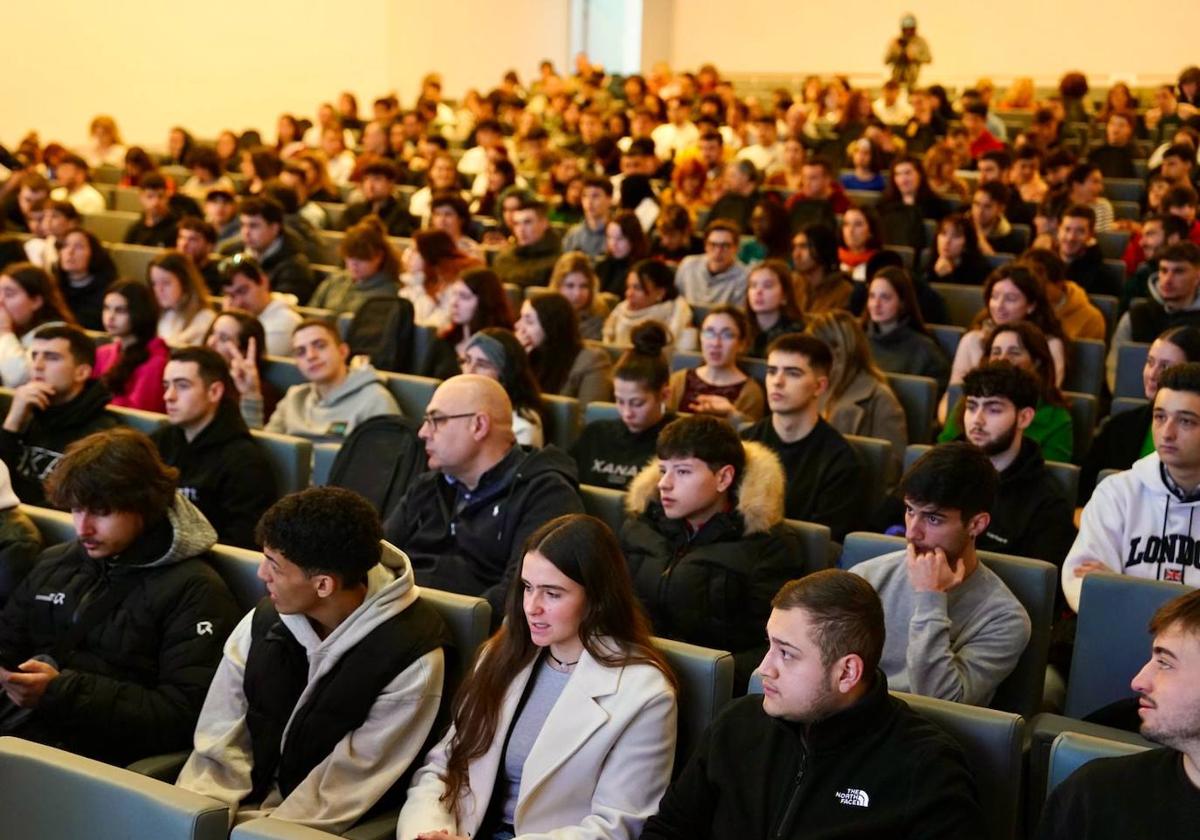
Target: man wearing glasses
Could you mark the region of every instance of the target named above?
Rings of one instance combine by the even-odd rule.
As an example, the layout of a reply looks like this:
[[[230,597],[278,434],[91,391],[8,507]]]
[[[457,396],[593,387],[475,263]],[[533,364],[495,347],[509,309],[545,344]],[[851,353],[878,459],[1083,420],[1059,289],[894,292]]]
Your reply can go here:
[[[747,288],[747,267],[736,259],[740,233],[736,223],[723,219],[719,219],[710,223],[705,230],[705,254],[687,256],[680,263],[676,273],[676,286],[680,294],[692,305],[709,306],[720,304],[744,305]]]
[[[437,389],[428,406],[418,435],[425,445],[430,470],[419,477],[386,519],[385,537],[410,557],[418,584],[489,599],[496,619],[503,615],[504,596],[527,537],[546,521],[563,514],[583,512],[574,460],[552,445],[536,451],[516,445],[512,429],[512,404],[500,384],[484,376],[467,374],[448,379]]]

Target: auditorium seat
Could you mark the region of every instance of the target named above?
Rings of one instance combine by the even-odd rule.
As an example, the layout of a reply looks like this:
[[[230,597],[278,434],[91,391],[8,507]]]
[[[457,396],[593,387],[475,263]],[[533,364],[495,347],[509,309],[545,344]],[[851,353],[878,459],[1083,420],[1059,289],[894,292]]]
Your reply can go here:
[[[151,435],[169,425],[169,418],[164,414],[125,407],[109,405],[104,411],[114,416],[120,424],[137,430],[147,435]]]
[[[552,394],[543,394],[542,398],[547,410],[549,427],[544,430],[544,444],[553,444],[566,452],[578,438],[581,425],[582,407],[578,399]]]
[[[664,655],[679,681],[677,743],[674,775],[678,776],[704,731],[721,710],[732,698],[734,690],[734,660],[730,653],[663,638],[655,637],[653,642],[658,651]]]
[[[1110,415],[1114,415],[1122,412],[1139,408],[1148,404],[1148,400],[1143,398],[1125,397],[1117,397],[1112,400],[1110,411]]]
[[[611,528],[614,533],[619,535],[625,516],[625,492],[616,489],[581,484],[579,490],[581,499],[586,513],[603,521]]]
[[[928,327],[934,338],[945,355],[948,361],[953,361],[959,344],[966,331],[964,327],[951,325],[929,324]]]
[[[1145,185],[1143,180],[1139,178],[1104,178],[1103,195],[1112,201],[1140,202],[1145,194]],[[1128,232],[1120,231],[1111,233],[1121,235],[1128,239]],[[1096,235],[1099,241],[1110,232],[1103,232]]]
[[[415,430],[421,425],[427,407],[441,381],[433,378],[400,373],[380,372],[389,391],[398,403],[406,422]]]
[[[316,443],[313,447],[313,459],[311,480],[312,486],[323,486],[327,484],[330,471],[342,445],[335,443]]]
[[[82,228],[94,234],[102,243],[122,243],[129,230],[140,217],[140,213],[111,210],[96,214],[90,214],[82,216]]]
[[[1105,344],[1111,342],[1118,319],[1120,302],[1118,298],[1110,295],[1098,294],[1092,294],[1088,296],[1091,303],[1101,312],[1105,320]]]
[[[312,453],[312,442],[304,438],[256,429],[252,429],[251,434],[266,456],[275,478],[277,490],[281,496],[304,489],[309,486],[311,475]]]
[[[113,192],[113,199],[109,206],[112,209],[125,212],[131,212],[141,214],[142,210],[138,189],[134,187],[124,187],[116,186]]]
[[[1114,396],[1144,399],[1145,395],[1142,374],[1150,347],[1149,343],[1122,342],[1117,348],[1117,364]]]
[[[1070,358],[1067,363],[1067,371],[1062,384],[1062,390],[1081,392],[1099,398],[1103,389],[1105,374],[1106,347],[1103,341],[1091,339],[1077,339],[1069,343]],[[1114,312],[1116,301],[1113,297]]]
[[[119,243],[110,245],[108,250],[116,266],[119,277],[147,282],[149,264],[156,258],[165,253],[165,249]]]
[[[1073,773],[1085,764],[1098,758],[1130,756],[1146,751],[1150,747],[1124,743],[1075,732],[1063,732],[1056,737],[1051,748],[1046,792],[1047,796]]]
[[[20,510],[28,515],[38,529],[46,547],[72,541],[76,538],[76,534],[71,516],[68,512],[21,503]]]
[[[925,443],[933,440],[934,428],[938,398],[938,388],[937,381],[929,377],[904,374],[886,373],[888,383],[904,410],[908,429],[908,439],[912,442]]]
[[[944,283],[931,283],[930,287],[940,295],[944,301],[949,322],[953,325],[969,329],[975,317],[984,306],[982,287]]]
[[[862,499],[866,512],[875,511],[883,501],[889,490],[896,484],[900,476],[890,474],[892,462],[892,447],[889,441],[878,438],[846,434],[844,438],[853,447],[863,468],[863,486],[866,491]]]
[[[839,546],[833,542],[831,532],[828,526],[817,523],[792,519],[784,519],[784,526],[796,533],[802,543],[805,558],[803,563],[797,565],[797,576],[822,569],[831,568],[836,564]]]

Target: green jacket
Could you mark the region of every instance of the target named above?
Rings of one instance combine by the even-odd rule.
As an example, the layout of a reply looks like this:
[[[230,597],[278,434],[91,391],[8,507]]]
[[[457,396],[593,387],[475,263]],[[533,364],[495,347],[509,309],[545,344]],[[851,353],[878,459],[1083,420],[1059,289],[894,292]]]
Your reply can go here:
[[[1073,424],[1071,416],[1067,409],[1039,401],[1032,423],[1023,434],[1040,445],[1043,458],[1047,461],[1071,463],[1073,451]],[[951,412],[945,427],[937,439],[941,443],[956,440],[963,436],[962,420],[964,407],[961,398]]]

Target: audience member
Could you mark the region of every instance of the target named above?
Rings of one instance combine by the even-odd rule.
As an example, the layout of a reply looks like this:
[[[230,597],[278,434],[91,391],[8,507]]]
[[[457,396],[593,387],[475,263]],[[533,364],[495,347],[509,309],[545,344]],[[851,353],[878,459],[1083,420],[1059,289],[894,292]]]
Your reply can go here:
[[[249,313],[260,321],[265,335],[265,345],[260,349],[267,354],[278,356],[287,356],[291,354],[293,333],[304,318],[293,308],[298,304],[295,295],[272,291],[272,282],[258,261],[254,258],[240,253],[222,263],[222,286],[225,310],[235,309]]]
[[[724,419],[735,427],[744,422],[757,422],[764,414],[765,398],[761,385],[738,367],[736,359],[744,353],[748,343],[749,321],[741,309],[729,304],[722,304],[712,308],[705,317],[700,331],[702,364],[677,370],[670,377],[668,403],[671,409],[711,415]]]
[[[1047,301],[1057,316],[1065,338],[1073,341],[1079,339],[1106,340],[1107,326],[1104,314],[1091,302],[1086,292],[1077,284],[1065,277],[1065,265],[1055,252],[1049,249],[1035,248],[1029,250],[1020,258],[1022,262],[1041,274]]]
[[[237,309],[226,309],[218,315],[205,341],[205,346],[214,350],[225,359],[236,388],[242,416],[249,428],[261,428],[265,417],[270,417],[281,395],[265,376],[266,337],[261,322],[249,312]]]
[[[1105,122],[1105,143],[1097,148],[1090,149],[1087,154],[1088,163],[1097,167],[1103,178],[1137,178],[1138,174],[1133,160],[1139,156],[1137,146],[1133,139],[1135,127],[1132,115],[1127,111],[1113,111]]]
[[[609,304],[602,298],[597,276],[587,255],[579,251],[567,251],[557,260],[549,282],[549,288],[565,297],[576,313],[581,338],[586,341],[601,341],[605,320],[609,313]]]
[[[971,158],[976,161],[984,154],[990,151],[1001,150],[1005,148],[1004,144],[987,129],[988,107],[981,101],[975,101],[964,106],[962,117],[962,125],[966,128],[970,154]]]
[[[800,230],[817,223],[823,224],[832,229],[836,226],[835,214],[841,214],[851,207],[851,202],[835,176],[834,167],[827,159],[820,157],[810,157],[805,161],[802,171],[803,188],[788,200],[789,221],[793,230]]]
[[[214,147],[200,146],[188,152],[183,163],[191,170],[191,175],[186,182],[179,187],[179,193],[189,197],[198,203],[203,203],[206,199],[209,191],[215,189],[226,191],[230,193],[236,192],[233,182],[223,171],[220,158]]]
[[[461,373],[479,375],[496,380],[504,389],[513,405],[512,431],[517,443],[525,447],[540,448],[545,444],[548,424],[548,414],[539,385],[525,350],[513,332],[506,328],[488,327],[473,335],[467,342],[459,361]]]
[[[400,276],[400,296],[413,303],[415,323],[441,329],[447,328],[452,322],[452,286],[466,271],[483,264],[458,248],[450,234],[443,230],[424,230],[417,233],[413,246],[405,250],[403,258],[404,271]],[[362,230],[365,241],[375,248],[390,248],[377,226],[375,231]],[[374,297],[388,297],[391,293],[381,284],[375,291]]]
[[[1022,201],[1028,204],[1037,205],[1047,197],[1049,186],[1042,177],[1041,170],[1042,154],[1035,145],[1025,145],[1016,149],[1012,177],[1012,186]]]
[[[571,227],[563,238],[562,247],[563,252],[581,251],[598,260],[605,254],[606,229],[612,204],[612,183],[607,177],[596,175],[590,175],[583,180],[582,205],[584,212],[584,220]]]
[[[887,185],[876,208],[879,217],[876,248],[883,244],[911,247],[917,253],[923,251],[927,243],[924,223],[925,219],[939,220],[950,212],[950,205],[932,189],[921,161],[914,157],[907,156],[897,159],[891,166]],[[845,214],[843,220],[843,235],[845,236]]]
[[[769,609],[769,596],[783,582],[825,565],[825,558],[807,557],[797,534],[784,524],[785,479],[779,460],[766,445],[741,441],[733,427],[713,417],[699,416],[677,419],[661,430],[656,447],[656,458],[631,481],[626,497],[627,518],[621,530],[621,544],[639,597],[652,620],[656,634],[703,646],[719,645],[735,655],[735,685],[744,686],[764,648],[761,625]],[[734,598],[713,596],[719,592],[739,594]]]
[[[16,181],[6,185],[6,193],[0,200],[0,229],[24,233],[36,234],[36,227],[33,217],[36,208],[45,206],[49,200],[51,189],[50,183],[44,175],[32,170],[25,170],[13,175]]]
[[[1095,220],[1092,228],[1093,232],[1103,232],[1113,228],[1114,212],[1111,202],[1103,196],[1103,184],[1104,178],[1097,166],[1089,163],[1077,164],[1070,172],[1066,182],[1068,198],[1071,205],[1086,207],[1093,211]]]
[[[758,669],[764,693],[735,700],[709,725],[700,744],[642,832],[642,840],[716,840],[735,836],[790,837],[848,834],[965,837],[987,833],[973,777],[956,741],[889,692],[890,680],[878,669],[885,647],[885,619],[879,598],[867,583],[849,572],[827,568],[786,584],[773,596],[766,626],[768,648]],[[806,772],[816,753],[822,758],[819,777]],[[817,785],[822,794],[803,795]]]
[[[111,404],[159,413],[164,413],[163,373],[170,352],[166,343],[158,334],[159,312],[154,294],[146,284],[135,280],[121,280],[111,286],[105,296],[103,316],[105,331],[112,341],[97,347],[94,376],[102,381],[108,393],[112,395]]]
[[[978,560],[977,543],[988,529],[998,487],[997,473],[983,450],[959,441],[936,447],[919,458],[901,479],[901,492],[904,500],[906,548],[856,565],[852,571],[866,579],[880,596],[888,630],[880,665],[892,689],[973,705],[985,705],[998,685],[1011,673],[1031,636],[1031,624],[1025,609],[997,575]]]
[[[971,207],[971,218],[977,234],[980,249],[987,257],[996,254],[1016,254],[1025,250],[1025,236],[1014,228],[1005,214],[1005,207],[1008,201],[1009,192],[1007,187],[998,181],[981,182],[974,189]]]
[[[57,507],[71,510],[77,539],[47,549],[0,613],[0,649],[7,732],[117,765],[185,748],[221,655],[222,644],[236,622],[236,604],[226,585],[205,559],[217,536],[200,512],[175,487],[176,471],[161,463],[150,440],[129,428],[86,436],[69,448],[47,483],[47,492]]]
[[[233,192],[217,189],[208,191],[203,205],[205,221],[212,225],[217,234],[218,250],[235,246],[241,235],[240,224],[237,211],[237,200]]]
[[[718,219],[708,225],[705,232],[705,254],[685,257],[680,263],[676,272],[675,285],[681,295],[692,305],[739,304],[744,300],[747,288],[747,267],[738,261],[736,257],[740,232],[736,226],[727,221]]]
[[[68,307],[82,328],[99,331],[103,329],[102,318],[103,300],[108,287],[117,275],[116,267],[110,255],[95,235],[83,229],[72,229],[66,233],[59,247],[59,261],[54,270],[55,279]]]
[[[910,275],[902,268],[888,267],[877,272],[869,283],[867,303],[861,318],[861,324],[870,343],[870,353],[875,363],[885,372],[925,376],[937,380],[940,391],[945,389],[949,377],[950,365],[941,347],[930,333],[924,322]]]
[[[444,381],[432,396],[418,433],[427,453],[429,470],[411,484],[402,500],[386,514],[385,536],[411,558],[417,584],[488,598],[497,621],[505,614],[502,608],[509,591],[517,592],[516,573],[529,535],[551,519],[562,514],[582,512],[573,460],[557,448],[527,449],[516,444],[512,429],[513,406],[501,385],[490,377],[463,374]]]
[[[846,308],[853,290],[853,285],[849,277],[841,270],[836,236],[831,228],[821,224],[812,224],[805,227],[794,235],[792,242],[792,260],[797,276],[797,296],[801,312],[811,314]]]
[[[554,265],[562,251],[559,235],[549,226],[548,209],[543,202],[533,199],[522,202],[515,214],[513,222],[514,243],[496,255],[492,267],[502,283],[511,283],[522,287],[546,285],[553,270]]]
[[[543,392],[577,399],[582,403],[611,400],[612,395],[612,363],[607,351],[602,348],[585,346],[580,335],[577,315],[570,302],[560,294],[540,294],[524,301],[515,328],[516,337],[529,355],[530,366]]]
[[[979,175],[978,184],[997,183],[1005,187],[1002,210],[1004,218],[1013,224],[1031,225],[1033,220],[1033,207],[1030,202],[1025,201],[1013,180],[1013,170],[1014,162],[1012,154],[1007,149],[985,153],[977,163]]]
[[[882,192],[888,183],[881,171],[882,167],[881,154],[870,140],[864,137],[850,143],[848,151],[849,159],[852,169],[842,173],[839,179],[842,186],[848,190]]]
[[[84,215],[103,213],[107,208],[107,203],[103,196],[89,181],[89,164],[77,155],[69,154],[59,161],[54,173],[55,179],[59,185],[50,192],[50,199],[58,201],[69,201],[79,213]]]
[[[129,229],[124,238],[124,243],[153,247],[174,247],[177,237],[177,219],[170,209],[166,182],[162,175],[156,172],[151,172],[142,176],[138,182],[138,198],[143,214]]]
[[[242,199],[238,207],[241,229],[241,243],[234,248],[226,247],[226,252],[253,257],[270,280],[273,289],[294,295],[302,303],[307,301],[316,285],[308,259],[303,252],[303,243],[296,234],[284,229],[284,214],[282,206],[272,198],[252,198]]]
[[[739,234],[749,232],[752,213],[764,197],[759,189],[760,173],[757,167],[750,159],[741,158],[726,166],[723,176],[723,193],[712,205],[708,217],[709,221],[723,219],[731,222],[738,228]]]
[[[353,315],[369,300],[395,300],[398,294],[400,269],[399,261],[380,221],[374,217],[368,217],[348,230],[338,248],[346,271],[326,277],[317,288],[309,302],[310,306]]]
[[[687,350],[696,347],[696,329],[692,327],[693,313],[688,301],[676,292],[676,277],[669,265],[656,260],[644,259],[634,264],[627,276],[623,299],[611,312],[605,322],[603,333],[604,343],[630,347],[633,331],[638,325],[652,321],[662,323],[669,331],[669,343],[680,349]]]
[[[1078,611],[1083,577],[1096,571],[1188,584],[1189,555],[1175,551],[1176,544],[1189,545],[1200,532],[1200,523],[1193,527],[1194,511],[1200,479],[1200,441],[1193,425],[1200,412],[1200,363],[1188,362],[1167,368],[1159,377],[1151,424],[1155,451],[1137,460],[1132,467],[1099,483],[1082,513],[1079,535],[1066,558],[1061,575],[1062,590],[1071,609]]]
[[[160,314],[157,329],[159,337],[172,346],[197,346],[201,344],[217,314],[211,307],[206,284],[193,263],[179,251],[168,251],[154,258],[148,266],[147,277],[157,303]]]
[[[766,389],[770,415],[742,431],[741,438],[764,444],[777,454],[784,468],[786,480],[785,511],[787,518],[820,523],[829,527],[834,540],[840,542],[856,523],[862,500],[863,470],[855,451],[839,432],[820,416],[819,399],[828,387],[832,356],[826,344],[808,335],[792,334],[774,339],[767,352]]]
[[[34,338],[41,327],[49,325],[76,324],[75,319],[63,300],[57,284],[47,272],[29,263],[12,263],[0,271],[0,384],[7,388],[15,388],[25,383],[29,376],[29,353]]]
[[[622,295],[627,276],[634,265],[649,255],[649,244],[641,224],[634,213],[627,210],[619,210],[609,222],[606,228],[606,239],[605,254],[594,266],[601,291]]]
[[[607,527],[592,517],[573,515],[553,518],[533,532],[512,565],[521,567],[505,593],[502,628],[483,646],[477,665],[458,692],[451,729],[426,758],[408,791],[396,831],[398,837],[467,836],[497,836],[571,835],[633,840],[654,811],[670,779],[676,740],[676,681],[670,668],[652,644],[647,623],[637,606],[617,542]]]
[[[210,294],[214,296],[221,294],[221,276],[220,269],[221,259],[213,253],[217,243],[217,232],[213,226],[199,217],[185,216],[178,221],[177,234],[173,247],[188,257],[200,273]]]
[[[981,285],[992,269],[980,249],[979,235],[974,216],[956,212],[947,214],[939,221],[931,258],[925,276],[926,282],[955,283],[965,285]]]
[[[750,268],[747,278],[747,292],[745,307],[748,316],[747,355],[761,359],[766,357],[766,348],[778,337],[791,333],[803,332],[804,319],[796,294],[791,270],[787,263],[779,259],[769,259]]]
[[[865,283],[867,279],[868,262],[883,248],[879,217],[874,211],[867,208],[851,207],[843,215],[839,229],[840,239],[838,250],[839,268],[856,283]]]

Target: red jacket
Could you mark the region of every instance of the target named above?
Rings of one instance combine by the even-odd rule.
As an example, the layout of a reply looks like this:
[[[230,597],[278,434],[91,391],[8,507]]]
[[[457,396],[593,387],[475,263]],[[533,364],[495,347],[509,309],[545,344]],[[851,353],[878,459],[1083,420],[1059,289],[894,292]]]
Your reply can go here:
[[[134,370],[121,393],[113,395],[109,404],[165,414],[162,383],[164,370],[169,358],[170,349],[161,338],[156,337],[148,343],[149,358]],[[96,353],[96,363],[93,374],[98,379],[119,360],[120,347],[117,342],[100,345]]]

